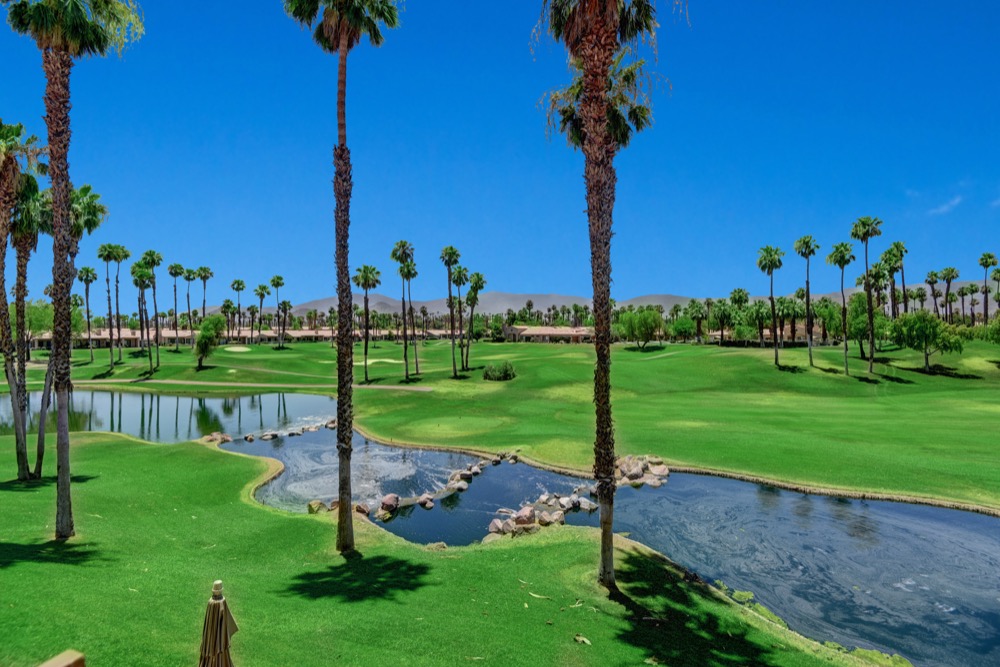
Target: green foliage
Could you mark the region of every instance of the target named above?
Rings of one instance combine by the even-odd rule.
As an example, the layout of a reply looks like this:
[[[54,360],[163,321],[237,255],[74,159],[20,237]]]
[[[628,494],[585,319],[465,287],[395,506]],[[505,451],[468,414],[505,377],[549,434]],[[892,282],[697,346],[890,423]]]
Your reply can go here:
[[[983,336],[984,340],[996,344],[1000,345],[1000,317],[996,317],[989,326],[984,327]]]
[[[670,332],[674,339],[681,339],[685,342],[696,334],[696,325],[693,319],[686,315],[682,315],[675,320],[670,326]]]
[[[655,337],[662,327],[662,321],[656,310],[645,309],[631,312],[627,311],[621,314],[619,318],[620,331],[623,338],[636,342],[640,349],[645,347],[647,343]]]
[[[929,359],[931,355],[940,352],[947,353],[954,352],[961,353],[963,349],[963,340],[967,334],[960,333],[957,328],[945,324],[942,320],[925,310],[919,310],[899,316],[891,325],[890,333],[893,343],[923,353],[925,369],[930,370]]]
[[[221,334],[226,329],[226,321],[223,316],[217,314],[206,317],[201,323],[195,345],[195,353],[197,357],[199,369],[203,368],[203,362],[214,352],[218,345]]]
[[[750,591],[733,590],[731,596],[733,600],[740,604],[747,605],[754,600],[754,593]]]
[[[514,368],[510,361],[504,361],[498,366],[494,366],[493,364],[489,364],[485,367],[483,375],[483,380],[494,381],[506,381],[514,379],[517,376]]]

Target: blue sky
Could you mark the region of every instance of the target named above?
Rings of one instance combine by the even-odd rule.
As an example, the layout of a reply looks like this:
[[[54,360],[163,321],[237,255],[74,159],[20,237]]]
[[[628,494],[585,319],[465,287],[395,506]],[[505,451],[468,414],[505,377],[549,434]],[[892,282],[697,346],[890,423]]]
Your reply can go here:
[[[827,253],[860,215],[876,215],[886,221],[873,253],[897,239],[908,244],[908,283],[948,264],[959,268],[963,278],[982,278],[976,260],[986,250],[1000,254],[1000,97],[995,29],[1000,23],[1000,4],[989,2],[835,2],[690,0],[690,25],[660,0],[659,55],[654,67],[664,81],[653,94],[655,123],[617,158],[619,182],[613,250],[613,295],[620,300],[649,293],[719,296],[738,286],[765,294],[767,279],[754,266],[758,247],[777,244],[789,253],[775,283],[780,293],[802,285],[804,262],[791,252],[795,238],[812,233]],[[227,284],[239,277],[251,287],[279,272],[286,280],[282,295],[297,303],[334,294],[332,150],[336,135],[336,58],[322,53],[283,12],[281,2],[261,0],[235,13],[230,3],[146,0],[146,36],[121,59],[86,59],[74,69],[71,168],[75,184],[92,183],[112,209],[110,219],[94,237],[83,241],[79,265],[96,265],[96,247],[103,242],[123,243],[136,254],[155,247],[169,263],[211,266],[210,303],[231,296]],[[486,275],[489,290],[590,295],[590,279],[581,158],[560,137],[546,138],[541,95],[569,80],[564,49],[545,38],[533,50],[531,34],[540,14],[538,0],[497,3],[411,0],[381,50],[362,44],[349,58],[348,135],[355,167],[350,266],[371,263],[382,269],[384,293],[398,292],[389,250],[402,237],[414,243],[420,275],[413,285],[414,299],[443,297],[446,279],[437,254],[448,243],[461,249],[463,264]],[[0,59],[4,64],[0,116],[44,137],[41,58],[31,40],[0,29]],[[42,248],[30,274],[33,297],[49,282],[50,253]],[[813,291],[833,291],[839,272],[817,261]]]

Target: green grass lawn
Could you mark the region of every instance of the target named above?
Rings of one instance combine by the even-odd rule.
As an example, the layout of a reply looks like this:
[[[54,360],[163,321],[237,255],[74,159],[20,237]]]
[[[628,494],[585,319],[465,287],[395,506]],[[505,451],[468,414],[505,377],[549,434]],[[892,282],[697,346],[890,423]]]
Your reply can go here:
[[[1000,447],[989,431],[1000,415],[1000,347],[972,342],[963,354],[937,357],[942,373],[925,375],[919,355],[905,350],[883,353],[871,378],[852,347],[852,377],[842,375],[842,350],[833,347],[816,349],[817,368],[809,368],[805,348],[782,350],[783,370],[775,369],[769,349],[674,345],[640,351],[616,345],[613,360],[613,402],[618,450],[622,453],[658,454],[672,464],[757,476],[781,482],[819,487],[946,500],[1000,510]],[[451,380],[450,344],[440,341],[420,346],[421,376],[408,384],[402,382],[401,346],[386,342],[370,349],[372,386],[355,389],[356,423],[371,435],[388,442],[464,447],[488,451],[520,449],[522,454],[545,464],[587,470],[592,460],[593,410],[590,398],[594,355],[590,345],[475,344],[471,358],[474,370],[461,380]],[[261,346],[244,353],[220,349],[206,370],[196,373],[190,352],[161,352],[162,366],[150,382],[142,382],[145,359],[131,356],[107,378],[107,351],[98,351],[95,364],[88,364],[86,351],[76,350],[75,379],[99,379],[113,386],[156,391],[231,392],[245,382],[281,385],[300,391],[333,392],[335,353],[328,344],[297,344],[284,352]],[[519,376],[506,384],[483,381],[483,364],[512,360]],[[355,381],[364,377],[359,345],[355,353]]]
[[[248,501],[251,484],[269,469],[267,461],[224,453],[200,444],[154,445],[106,434],[74,435],[74,504],[78,535],[66,543],[51,542],[55,492],[51,477],[31,486],[0,482],[0,665],[33,666],[71,646],[86,653],[88,665],[172,666],[196,663],[203,615],[213,579],[221,578],[241,632],[234,636],[234,657],[239,665],[553,665],[795,665],[859,664],[859,659],[803,640],[700,585],[684,583],[669,563],[622,539],[618,549],[619,578],[625,594],[612,600],[595,584],[598,548],[596,530],[561,526],[520,540],[435,551],[405,542],[360,519],[357,523],[359,557],[346,560],[334,552],[332,516],[289,515]],[[13,450],[11,437],[0,438],[3,451]],[[578,633],[591,644],[574,641]]]

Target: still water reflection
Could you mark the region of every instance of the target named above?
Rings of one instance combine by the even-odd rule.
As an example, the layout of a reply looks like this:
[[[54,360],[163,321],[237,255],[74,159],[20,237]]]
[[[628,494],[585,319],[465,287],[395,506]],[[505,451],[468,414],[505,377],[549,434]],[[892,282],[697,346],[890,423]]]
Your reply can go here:
[[[731,588],[754,591],[757,600],[784,618],[794,630],[818,639],[900,653],[919,665],[1000,665],[1000,520],[970,513],[897,503],[857,501],[796,493],[765,486],[706,476],[674,474],[662,489],[621,489],[616,500],[616,529],[660,551],[709,580],[721,579]],[[300,513],[313,498],[329,500],[336,496],[337,458],[333,431],[323,430],[268,441],[242,442],[240,435],[323,423],[335,414],[335,400],[322,396],[270,394],[237,398],[195,398],[79,391],[74,396],[73,429],[118,431],[160,442],[184,441],[220,430],[238,438],[225,448],[280,459],[286,472],[258,492],[259,501]],[[384,527],[412,541],[466,544],[481,539],[499,507],[515,508],[545,492],[569,493],[581,480],[522,465],[489,466],[467,491],[439,501],[434,509],[408,508]],[[413,496],[443,488],[449,472],[478,459],[461,454],[385,446],[355,434],[353,464],[355,498],[374,504],[385,493]],[[597,514],[569,514],[569,523],[597,526]],[[0,433],[9,432],[9,402],[0,400]]]

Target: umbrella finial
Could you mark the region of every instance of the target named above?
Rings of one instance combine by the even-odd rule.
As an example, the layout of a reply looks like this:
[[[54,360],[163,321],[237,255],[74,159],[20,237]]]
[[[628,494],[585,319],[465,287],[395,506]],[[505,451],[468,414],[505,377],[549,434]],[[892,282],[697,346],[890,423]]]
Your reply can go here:
[[[223,582],[220,580],[216,580],[213,585],[212,594],[213,599],[221,599],[223,596]]]

